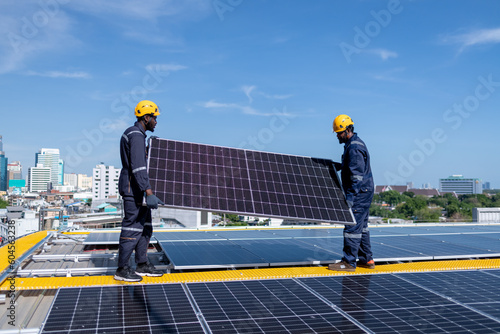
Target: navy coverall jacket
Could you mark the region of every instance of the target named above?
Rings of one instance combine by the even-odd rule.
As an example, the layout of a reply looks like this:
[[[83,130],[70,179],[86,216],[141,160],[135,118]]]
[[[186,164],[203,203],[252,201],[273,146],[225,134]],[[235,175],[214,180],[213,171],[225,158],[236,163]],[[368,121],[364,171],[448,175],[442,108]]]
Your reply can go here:
[[[352,137],[345,143],[344,152],[342,156],[341,173],[342,186],[348,203],[352,204],[353,208],[363,208],[370,207],[374,191],[374,184],[370,164],[370,156],[364,142],[354,133]]]
[[[140,123],[136,122],[135,124],[127,129],[122,136],[120,143],[120,153],[122,165],[119,181],[119,192],[122,197],[133,197],[138,204],[143,202],[144,193],[146,190],[151,188],[147,171],[146,152],[146,146],[145,142],[146,134]]]

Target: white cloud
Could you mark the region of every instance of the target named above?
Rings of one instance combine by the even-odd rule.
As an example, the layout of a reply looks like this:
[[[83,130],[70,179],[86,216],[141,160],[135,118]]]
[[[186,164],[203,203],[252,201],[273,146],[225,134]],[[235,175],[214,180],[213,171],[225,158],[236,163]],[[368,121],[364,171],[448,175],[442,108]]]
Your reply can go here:
[[[90,74],[86,72],[68,72],[52,71],[42,72],[28,71],[26,74],[30,76],[39,76],[53,78],[64,78],[83,79],[87,79],[92,78]]]
[[[283,112],[278,112],[274,110],[270,113],[262,112],[255,109],[249,106],[237,104],[238,103],[222,103],[212,100],[199,104],[203,107],[209,109],[228,109],[237,110],[243,113],[243,114],[259,116],[270,116],[281,115],[289,117],[293,116],[285,111]]]
[[[50,11],[45,10],[35,2],[28,1],[18,5],[19,2],[0,11],[0,29],[3,33],[0,36],[0,74],[15,71],[23,68],[28,61],[48,52],[63,52],[66,50],[74,48],[80,44],[79,40],[72,36],[70,32],[72,21],[62,10],[61,6],[55,8]]]
[[[371,54],[373,54],[380,57],[384,61],[390,58],[397,58],[398,56],[399,55],[395,52],[384,49],[371,49],[369,50],[364,50],[363,52]]]
[[[292,95],[290,94],[282,95],[278,95],[276,94],[272,95],[261,92],[259,92],[259,94],[266,98],[271,99],[283,100],[292,97]]]
[[[166,72],[173,72],[185,69],[187,69],[187,67],[183,65],[176,64],[170,63],[172,64],[150,64],[146,66],[147,71]]]
[[[143,2],[132,0],[119,0],[53,1],[24,0],[12,2],[1,1],[0,6],[0,67],[0,74],[16,71],[24,68],[30,61],[47,53],[66,53],[81,45],[78,35],[78,23],[87,16],[94,16],[108,24],[116,26],[118,31],[126,38],[136,40],[146,44],[182,45],[182,39],[169,32],[168,26],[174,23],[197,20],[213,13],[212,0],[151,0]]]
[[[446,43],[461,44],[460,52],[464,50],[469,47],[477,45],[486,44],[493,44],[500,43],[500,28],[494,28],[492,29],[485,29],[473,30],[465,33],[447,36],[443,37],[442,41]]]
[[[83,12],[102,17],[108,17],[111,13],[113,17],[120,16],[132,20],[140,21],[143,23],[153,21],[163,16],[194,16],[203,15],[212,10],[212,0],[151,0],[147,1],[125,0],[109,0],[105,1],[97,0],[80,1],[72,2],[73,8]]]
[[[241,87],[241,90],[244,92],[248,99],[250,104],[252,104],[254,99],[251,95],[253,92],[256,96],[257,95],[261,96],[268,99],[285,100],[293,96],[290,94],[283,95],[273,94],[268,94],[264,92],[260,91],[257,90],[257,86],[253,85],[250,86],[246,85]]]
[[[254,102],[253,101],[253,98],[251,96],[251,92],[255,90],[256,88],[256,86],[252,86],[254,85],[250,86],[243,86],[242,89],[244,93],[245,93],[248,98],[250,103]]]

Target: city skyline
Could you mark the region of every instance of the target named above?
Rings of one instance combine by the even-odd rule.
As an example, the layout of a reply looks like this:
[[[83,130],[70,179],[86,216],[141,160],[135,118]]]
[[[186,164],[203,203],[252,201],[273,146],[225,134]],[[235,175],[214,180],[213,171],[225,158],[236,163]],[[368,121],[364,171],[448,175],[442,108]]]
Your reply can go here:
[[[121,167],[118,145],[123,130],[134,123],[133,108],[140,99],[151,99],[159,105],[161,113],[154,135],[175,140],[324,158],[340,161],[343,149],[330,130],[335,115],[346,113],[353,118],[356,130],[370,149],[375,183],[381,185],[413,183],[418,186],[428,182],[436,189],[440,178],[458,174],[490,182],[492,188],[500,188],[495,169],[500,160],[496,154],[497,126],[500,120],[500,66],[497,61],[500,45],[500,25],[497,18],[500,3],[493,1],[442,1],[438,3],[423,1],[329,2],[283,1],[224,1],[200,0],[139,3],[114,1],[83,3],[42,0],[0,5],[3,33],[0,37],[0,83],[7,98],[2,105],[3,147],[9,161],[21,161],[25,172],[34,165],[34,153],[41,147],[59,147],[67,172],[91,174],[92,168],[99,163]]]

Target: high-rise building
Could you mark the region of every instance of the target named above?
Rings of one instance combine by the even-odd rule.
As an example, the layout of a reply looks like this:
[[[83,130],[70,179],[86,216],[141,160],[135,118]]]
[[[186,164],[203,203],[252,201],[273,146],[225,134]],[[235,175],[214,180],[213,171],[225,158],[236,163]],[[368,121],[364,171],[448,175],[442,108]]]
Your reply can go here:
[[[30,167],[28,173],[28,187],[30,192],[44,192],[48,190],[51,182],[51,177],[52,171],[50,167],[46,167],[42,164],[37,164],[37,167]]]
[[[85,174],[78,174],[78,188],[81,189],[91,189],[92,187],[92,176],[88,176]]]
[[[74,173],[70,173],[72,174],[64,174],[64,180],[63,185],[71,186],[75,188],[76,189],[78,185],[78,175]]]
[[[0,191],[7,191],[8,187],[8,174],[7,170],[8,160],[4,153],[3,148],[2,136],[0,134]]]
[[[447,178],[440,179],[440,183],[439,192],[454,192],[457,194],[482,194],[482,181],[477,178],[465,178],[461,175],[453,175]]]
[[[62,179],[60,171],[60,156],[59,149],[50,149],[42,148],[39,153],[36,153],[36,157],[35,162],[36,165],[41,164],[45,167],[50,169],[50,181],[53,186],[60,184],[59,181],[62,185]]]
[[[73,173],[69,174],[64,174],[64,185],[67,185],[72,186],[76,189],[82,190],[83,189],[91,189],[92,187],[92,177],[87,176],[86,174],[78,174]]]
[[[490,190],[491,188],[490,182],[484,182],[483,185],[483,190]]]
[[[113,196],[117,196],[119,192],[118,189],[118,184],[120,173],[120,169],[116,169],[114,166],[98,165],[93,169],[92,192],[93,196],[93,200],[107,199]]]
[[[8,175],[8,180],[21,180],[22,178],[22,166],[20,162],[21,161],[14,161],[10,163],[9,163],[7,167]]]

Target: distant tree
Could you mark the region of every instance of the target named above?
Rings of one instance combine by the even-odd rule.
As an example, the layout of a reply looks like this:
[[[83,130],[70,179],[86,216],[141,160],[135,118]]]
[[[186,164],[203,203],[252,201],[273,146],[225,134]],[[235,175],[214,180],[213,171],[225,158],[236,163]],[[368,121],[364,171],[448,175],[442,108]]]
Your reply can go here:
[[[379,194],[379,196],[380,200],[391,205],[391,206],[395,206],[400,203],[404,202],[405,197],[403,196],[398,192],[394,190],[388,190],[390,191],[383,192]]]
[[[3,209],[7,207],[9,204],[8,202],[2,199],[0,199],[0,208],[4,208]]]
[[[415,197],[415,193],[407,191],[404,191],[402,195],[406,196],[410,198],[411,198]]]

